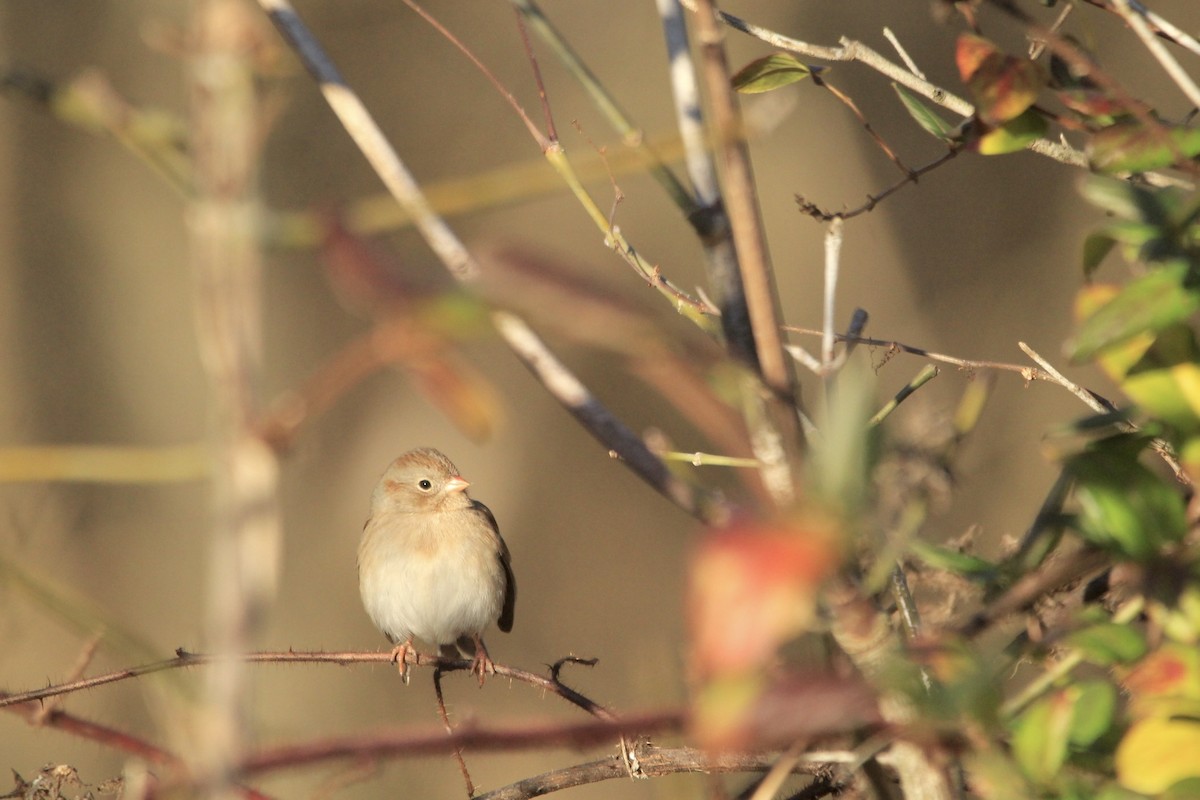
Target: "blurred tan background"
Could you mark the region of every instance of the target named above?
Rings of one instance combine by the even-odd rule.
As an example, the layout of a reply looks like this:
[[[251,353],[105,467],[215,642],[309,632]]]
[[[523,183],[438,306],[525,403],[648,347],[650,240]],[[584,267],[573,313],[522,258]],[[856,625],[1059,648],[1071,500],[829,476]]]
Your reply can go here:
[[[698,527],[617,464],[550,399],[498,341],[471,345],[468,355],[504,395],[505,424],[489,442],[473,444],[418,395],[402,371],[376,374],[305,431],[283,466],[284,559],[280,592],[261,648],[361,650],[386,647],[359,604],[354,558],[371,488],[388,461],[413,446],[435,445],[450,455],[496,515],[510,546],[520,586],[515,631],[488,637],[496,660],[534,670],[567,654],[599,657],[596,668],[568,670],[567,681],[618,710],[656,707],[683,699],[680,597],[685,553]],[[0,118],[0,444],[176,444],[199,440],[206,430],[205,382],[196,351],[182,201],[116,143],[68,126],[21,102],[4,101]],[[1021,361],[1018,340],[1061,362],[1083,235],[1100,219],[1077,200],[1079,172],[1024,152],[1003,158],[961,157],[846,226],[839,318],[861,305],[872,313],[868,334],[971,358]],[[168,657],[177,646],[202,651],[208,500],[205,483],[152,486],[9,484],[0,487],[0,556],[94,604]],[[296,4],[423,182],[540,158],[518,121],[466,61],[400,4],[382,0],[307,1]],[[796,211],[794,193],[830,208],[857,205],[899,176],[843,107],[808,83],[784,91],[796,104],[780,125],[754,143],[754,157],[785,316],[792,324],[819,327],[823,229]],[[7,0],[0,4],[0,63],[62,81],[95,66],[132,102],[187,114],[183,64],[143,41],[148,24],[185,25],[189,4],[179,1]],[[1047,428],[1084,412],[1064,390],[1006,375],[961,461],[953,505],[936,519],[929,534],[942,539],[978,524],[986,542],[1023,531],[1055,473],[1039,449]],[[255,667],[254,719],[262,742],[290,741],[397,725],[436,725],[427,673],[405,689],[389,667]],[[546,0],[545,9],[650,135],[668,134],[673,122],[661,32],[651,1]],[[340,205],[381,189],[305,74],[295,73],[286,106],[265,145],[264,196],[273,208]],[[312,252],[270,254],[263,297],[266,333],[264,398],[296,386],[325,358],[367,326],[336,303]],[[739,3],[727,9],[791,36],[826,45],[848,35],[890,54],[881,28],[890,26],[930,78],[962,93],[951,66],[955,27],[934,23],[926,1],[812,0],[805,3]],[[593,279],[649,305],[656,303],[565,192],[452,220],[466,242],[515,241],[558,254]],[[0,688],[14,692],[65,678],[85,641],[16,582],[0,585]],[[700,253],[685,224],[651,179],[624,175],[617,221],[635,246],[684,288],[703,283]],[[529,73],[507,3],[429,1],[429,6],[537,113]],[[122,756],[0,713],[0,767],[31,775],[46,763],[71,763],[91,782],[120,773]],[[687,451],[704,447],[663,402],[625,375],[618,362],[566,347],[565,356],[599,395],[637,431],[661,426]],[[941,151],[903,112],[886,80],[861,65],[837,65],[827,77],[851,96],[910,165],[922,165]],[[1188,110],[1141,48],[1111,18],[1083,7],[1075,20],[1130,88],[1176,119]],[[492,721],[576,715],[525,686],[493,681],[483,691],[456,675],[447,681],[452,714]],[[550,54],[538,48],[563,143],[574,157],[621,144]],[[66,708],[161,740],[166,723],[134,682],[68,697]],[[460,797],[461,786],[450,758],[390,762],[380,775],[343,791],[350,798],[413,790],[430,797]],[[577,753],[540,752],[469,759],[478,785],[484,790],[582,759]],[[969,376],[946,370],[897,415],[896,426],[923,429],[944,421]],[[448,287],[449,278],[415,235],[404,231],[384,239],[414,283]],[[577,790],[573,796],[666,796],[703,791],[697,778]],[[268,781],[263,788],[282,797],[304,797],[341,768],[327,766]],[[890,395],[922,366],[918,359],[898,356],[879,372],[881,398]],[[1191,0],[1155,3],[1155,8],[1186,30],[1200,29],[1200,8]],[[765,45],[728,32],[733,65],[770,52]],[[129,658],[102,648],[92,672],[125,666]],[[989,34],[1017,42],[1014,27],[989,19]],[[688,323],[665,312],[666,335]],[[612,189],[602,180],[591,187],[606,205]],[[749,98],[748,108],[779,99]],[[181,683],[199,686],[197,670]]]

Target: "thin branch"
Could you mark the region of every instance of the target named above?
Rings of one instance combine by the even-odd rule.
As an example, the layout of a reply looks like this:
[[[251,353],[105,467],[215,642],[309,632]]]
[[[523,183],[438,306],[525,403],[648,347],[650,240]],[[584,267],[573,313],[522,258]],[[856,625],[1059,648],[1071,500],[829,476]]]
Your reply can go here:
[[[917,183],[920,178],[958,156],[961,151],[960,147],[950,147],[946,154],[923,166],[911,171],[903,178],[877,194],[867,196],[867,201],[854,209],[835,212],[827,211],[808,201],[799,194],[795,198],[802,212],[820,221],[829,221],[833,219],[848,219],[872,211],[881,202],[891,195],[908,185]]]
[[[778,759],[777,753],[709,753],[691,748],[661,748],[642,741],[632,751],[641,775],[648,778],[687,773],[698,773],[710,775],[767,771]],[[478,796],[476,800],[525,800],[569,788],[628,776],[628,772],[617,756],[603,758],[571,766],[525,779]],[[852,760],[854,754],[841,752],[811,752],[802,755],[792,769],[792,774],[810,774],[823,773],[829,764]]]
[[[686,315],[703,328],[708,328],[706,317],[711,312],[704,304],[673,284],[662,275],[659,267],[650,265],[625,238],[619,227],[613,224],[612,216],[603,213],[585,188],[567,159],[555,132],[545,90],[536,61],[526,39],[527,51],[551,134],[549,138],[538,131],[512,95],[476,56],[446,28],[413,0],[403,1],[415,11],[458,49],[481,71],[521,117],[547,160],[556,170],[589,215],[606,236],[606,243],[642,277],[674,303],[678,311]],[[524,27],[518,15],[518,26],[524,36]]]
[[[1155,35],[1147,23],[1144,10],[1135,10],[1129,0],[1112,0],[1116,13],[1130,26],[1146,48],[1187,98],[1194,108],[1200,108],[1200,88]]]
[[[652,144],[646,141],[643,132],[619,104],[615,97],[610,93],[533,0],[509,0],[517,8],[534,31],[553,52],[587,92],[596,106],[621,137],[624,143],[643,155],[648,169],[684,214],[690,217],[696,210],[695,200],[667,165],[665,160]]]
[[[449,718],[444,699],[441,682],[442,669],[436,666],[433,671],[432,676],[438,713],[447,734],[453,736],[454,730]],[[475,788],[465,761],[462,746],[456,746],[452,751],[465,784],[467,798],[475,796]]]
[[[1050,374],[1029,366],[984,360],[971,360],[943,354],[891,340],[836,334],[836,341],[885,348],[894,352],[902,352],[927,358],[931,360],[950,364],[965,370],[992,369],[1019,373],[1026,380],[1054,380]],[[782,330],[813,336],[823,336],[822,331],[795,326],[785,325]]]
[[[794,394],[794,380],[780,341],[777,301],[769,255],[759,207],[756,200],[755,183],[740,113],[730,85],[730,75],[723,43],[715,22],[716,11],[710,0],[699,0],[696,18],[699,42],[703,55],[702,69],[712,108],[713,141],[720,159],[726,202],[732,226],[734,242],[740,263],[762,375],[767,386],[779,396],[790,401]]]
[[[479,264],[440,216],[433,211],[411,172],[407,169],[357,95],[350,88],[309,29],[303,23],[287,0],[259,0],[262,7],[317,81],[325,98],[391,193],[411,217],[420,233],[454,278],[462,284],[474,284],[480,273]],[[492,321],[500,335],[549,392],[599,441],[617,454],[632,470],[664,496],[698,518],[705,520],[722,519],[729,512],[724,501],[675,477],[634,432],[604,407],[523,320],[509,313],[493,312]],[[549,148],[548,156],[560,151],[555,147]]]
[[[854,101],[846,94],[840,90],[815,71],[810,76],[815,84],[828,91],[840,102],[850,110],[870,137],[890,161],[905,175],[911,175],[912,171],[903,162],[891,147],[873,127]]]
[[[878,411],[867,423],[871,426],[876,426],[882,423],[896,408],[921,387],[940,374],[939,368],[932,365],[926,365],[912,380],[898,391],[895,396]]]
[[[1065,4],[1052,24],[1050,30],[1056,32],[1060,30],[1076,7],[1072,2]],[[1040,58],[1046,47],[1046,41],[1039,39],[1031,39],[1031,44],[1028,56],[1030,61],[1035,61]]]
[[[1091,391],[1072,382],[1023,342],[1018,342],[1019,347],[1047,373],[1048,379],[1062,386],[1078,397],[1087,405],[1098,413],[1108,413],[1116,410],[1115,405]],[[1177,480],[1186,485],[1192,485],[1192,477],[1179,461],[1171,444],[1160,438],[1155,438],[1152,442],[1153,448],[1173,472]],[[1127,430],[1137,430],[1137,426],[1125,422],[1122,427]]]
[[[891,61],[861,42],[844,37],[839,40],[839,47],[816,45],[783,35],[724,12],[718,12],[719,20],[730,27],[778,48],[806,56],[834,62],[859,62],[895,81],[917,94],[966,118],[974,115],[974,107],[968,102],[945,89],[919,77],[904,67]],[[1063,142],[1040,139],[1027,146],[1031,151],[1071,166],[1088,167],[1087,155]],[[698,0],[681,0],[686,7],[695,13]],[[1146,173],[1153,181],[1157,174]]]
[[[697,208],[689,217],[703,249],[708,280],[720,310],[721,326],[726,346],[734,357],[758,373],[760,367],[739,263],[733,240],[729,217],[722,198],[716,167],[705,130],[705,117],[682,9],[678,0],[656,0],[665,35],[676,121],[684,148],[688,173],[695,191]]]
[[[419,757],[452,752],[456,748],[478,752],[508,752],[547,747],[586,747],[611,743],[618,736],[677,732],[683,727],[685,717],[676,710],[623,717],[611,720],[593,720],[573,723],[547,722],[502,726],[485,726],[475,722],[464,723],[450,736],[440,729],[425,731],[393,730],[358,736],[336,737],[265,748],[242,760],[238,773],[244,776],[256,776],[280,770],[350,758]]]
[[[47,710],[47,706],[32,700],[15,704],[2,703],[6,710],[22,717],[32,725],[50,728],[93,742],[99,745],[128,755],[154,766],[180,770],[185,769],[184,759],[179,755],[129,733],[89,720],[59,709]],[[235,785],[233,790],[249,800],[270,800],[270,796],[244,785]],[[6,701],[9,696],[0,691],[0,701]]]
[[[885,26],[883,29],[883,35],[892,45],[909,71],[920,79],[925,80],[927,79],[926,75],[917,65],[900,42],[894,33],[890,28]]]
[[[535,125],[517,99],[483,62],[451,32],[414,0],[402,0],[413,12],[417,14],[466,57],[510,106],[543,151],[547,150],[558,138],[553,135],[547,136]]]
[[[834,363],[835,327],[835,304],[840,265],[841,248],[843,243],[844,222],[840,217],[831,220],[827,230],[824,243],[825,269],[824,275],[822,344],[821,353],[821,365],[823,370],[829,370]]]
[[[977,637],[996,622],[1012,614],[1027,610],[1047,593],[1073,583],[1108,566],[1112,558],[1105,552],[1089,548],[1083,548],[1071,554],[1054,560],[1033,571],[1026,574],[1001,596],[991,601],[959,628],[957,634],[967,639]]]
[[[0,708],[72,693],[168,670],[211,665],[223,658],[213,654],[193,653],[180,648],[174,658],[123,669],[100,675],[0,697]],[[285,652],[259,652],[238,654],[231,657],[243,663],[325,663],[341,665],[364,663],[393,663],[391,652],[331,652],[290,650]],[[549,677],[496,663],[496,675],[525,683],[543,691],[552,693],[592,715],[601,718],[611,718],[612,714],[608,709],[562,683],[555,669]],[[464,671],[470,669],[472,662],[467,659],[445,659],[409,650],[406,662],[413,666],[439,668],[444,671]]]
[[[1130,0],[1129,5],[1134,11],[1143,16],[1154,28],[1156,34],[1180,46],[1196,55],[1200,56],[1200,42],[1196,38],[1135,0]],[[1108,0],[1083,0],[1086,2],[1101,9],[1112,12],[1113,10]]]
[[[761,464],[757,459],[751,458],[735,457],[711,454],[700,452],[689,453],[683,452],[666,452],[661,455],[666,460],[688,463],[695,467],[706,466],[720,466],[744,468],[760,468]]]
[[[779,506],[791,505],[797,494],[804,435],[800,420],[804,412],[794,375],[780,336],[780,311],[741,116],[730,85],[730,74],[712,0],[699,0],[696,27],[702,58],[702,75],[710,100],[712,138],[718,157],[724,195],[743,283],[760,375],[770,394],[763,402],[766,408],[752,410],[753,450],[763,465],[764,482]]]

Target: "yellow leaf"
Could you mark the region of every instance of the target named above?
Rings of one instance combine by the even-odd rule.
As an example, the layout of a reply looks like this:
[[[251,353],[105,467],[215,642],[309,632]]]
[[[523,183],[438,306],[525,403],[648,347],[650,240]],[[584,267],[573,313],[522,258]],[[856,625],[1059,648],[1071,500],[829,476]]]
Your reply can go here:
[[[1152,718],[1137,723],[1126,733],[1116,751],[1116,767],[1118,782],[1127,789],[1147,795],[1160,794],[1176,783],[1187,778],[1200,777],[1200,722],[1162,718]]]

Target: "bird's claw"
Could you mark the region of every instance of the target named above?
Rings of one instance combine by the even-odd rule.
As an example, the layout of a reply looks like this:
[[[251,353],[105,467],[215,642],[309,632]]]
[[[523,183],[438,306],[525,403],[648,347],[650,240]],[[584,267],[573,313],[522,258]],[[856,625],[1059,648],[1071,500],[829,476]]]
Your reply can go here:
[[[475,638],[475,653],[472,659],[470,670],[478,679],[479,687],[483,686],[487,675],[493,675],[496,671],[494,662],[490,658],[481,638]]]
[[[392,662],[398,665],[399,674],[405,685],[408,685],[410,677],[407,662],[407,655],[411,645],[411,641],[407,641],[397,646],[392,650],[391,658]]]

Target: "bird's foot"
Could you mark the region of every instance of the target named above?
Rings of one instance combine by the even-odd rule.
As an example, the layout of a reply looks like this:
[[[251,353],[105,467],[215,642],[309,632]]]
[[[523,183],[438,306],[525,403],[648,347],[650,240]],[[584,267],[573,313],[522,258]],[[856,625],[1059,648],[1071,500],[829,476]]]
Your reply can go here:
[[[407,686],[409,682],[409,674],[407,662],[407,655],[412,646],[412,640],[411,638],[393,648],[391,656],[392,663],[397,663],[400,677]]]
[[[485,679],[487,675],[495,674],[495,664],[489,656],[481,637],[475,636],[473,638],[475,645],[475,652],[471,664],[471,672],[477,676],[480,688],[484,685]]]

